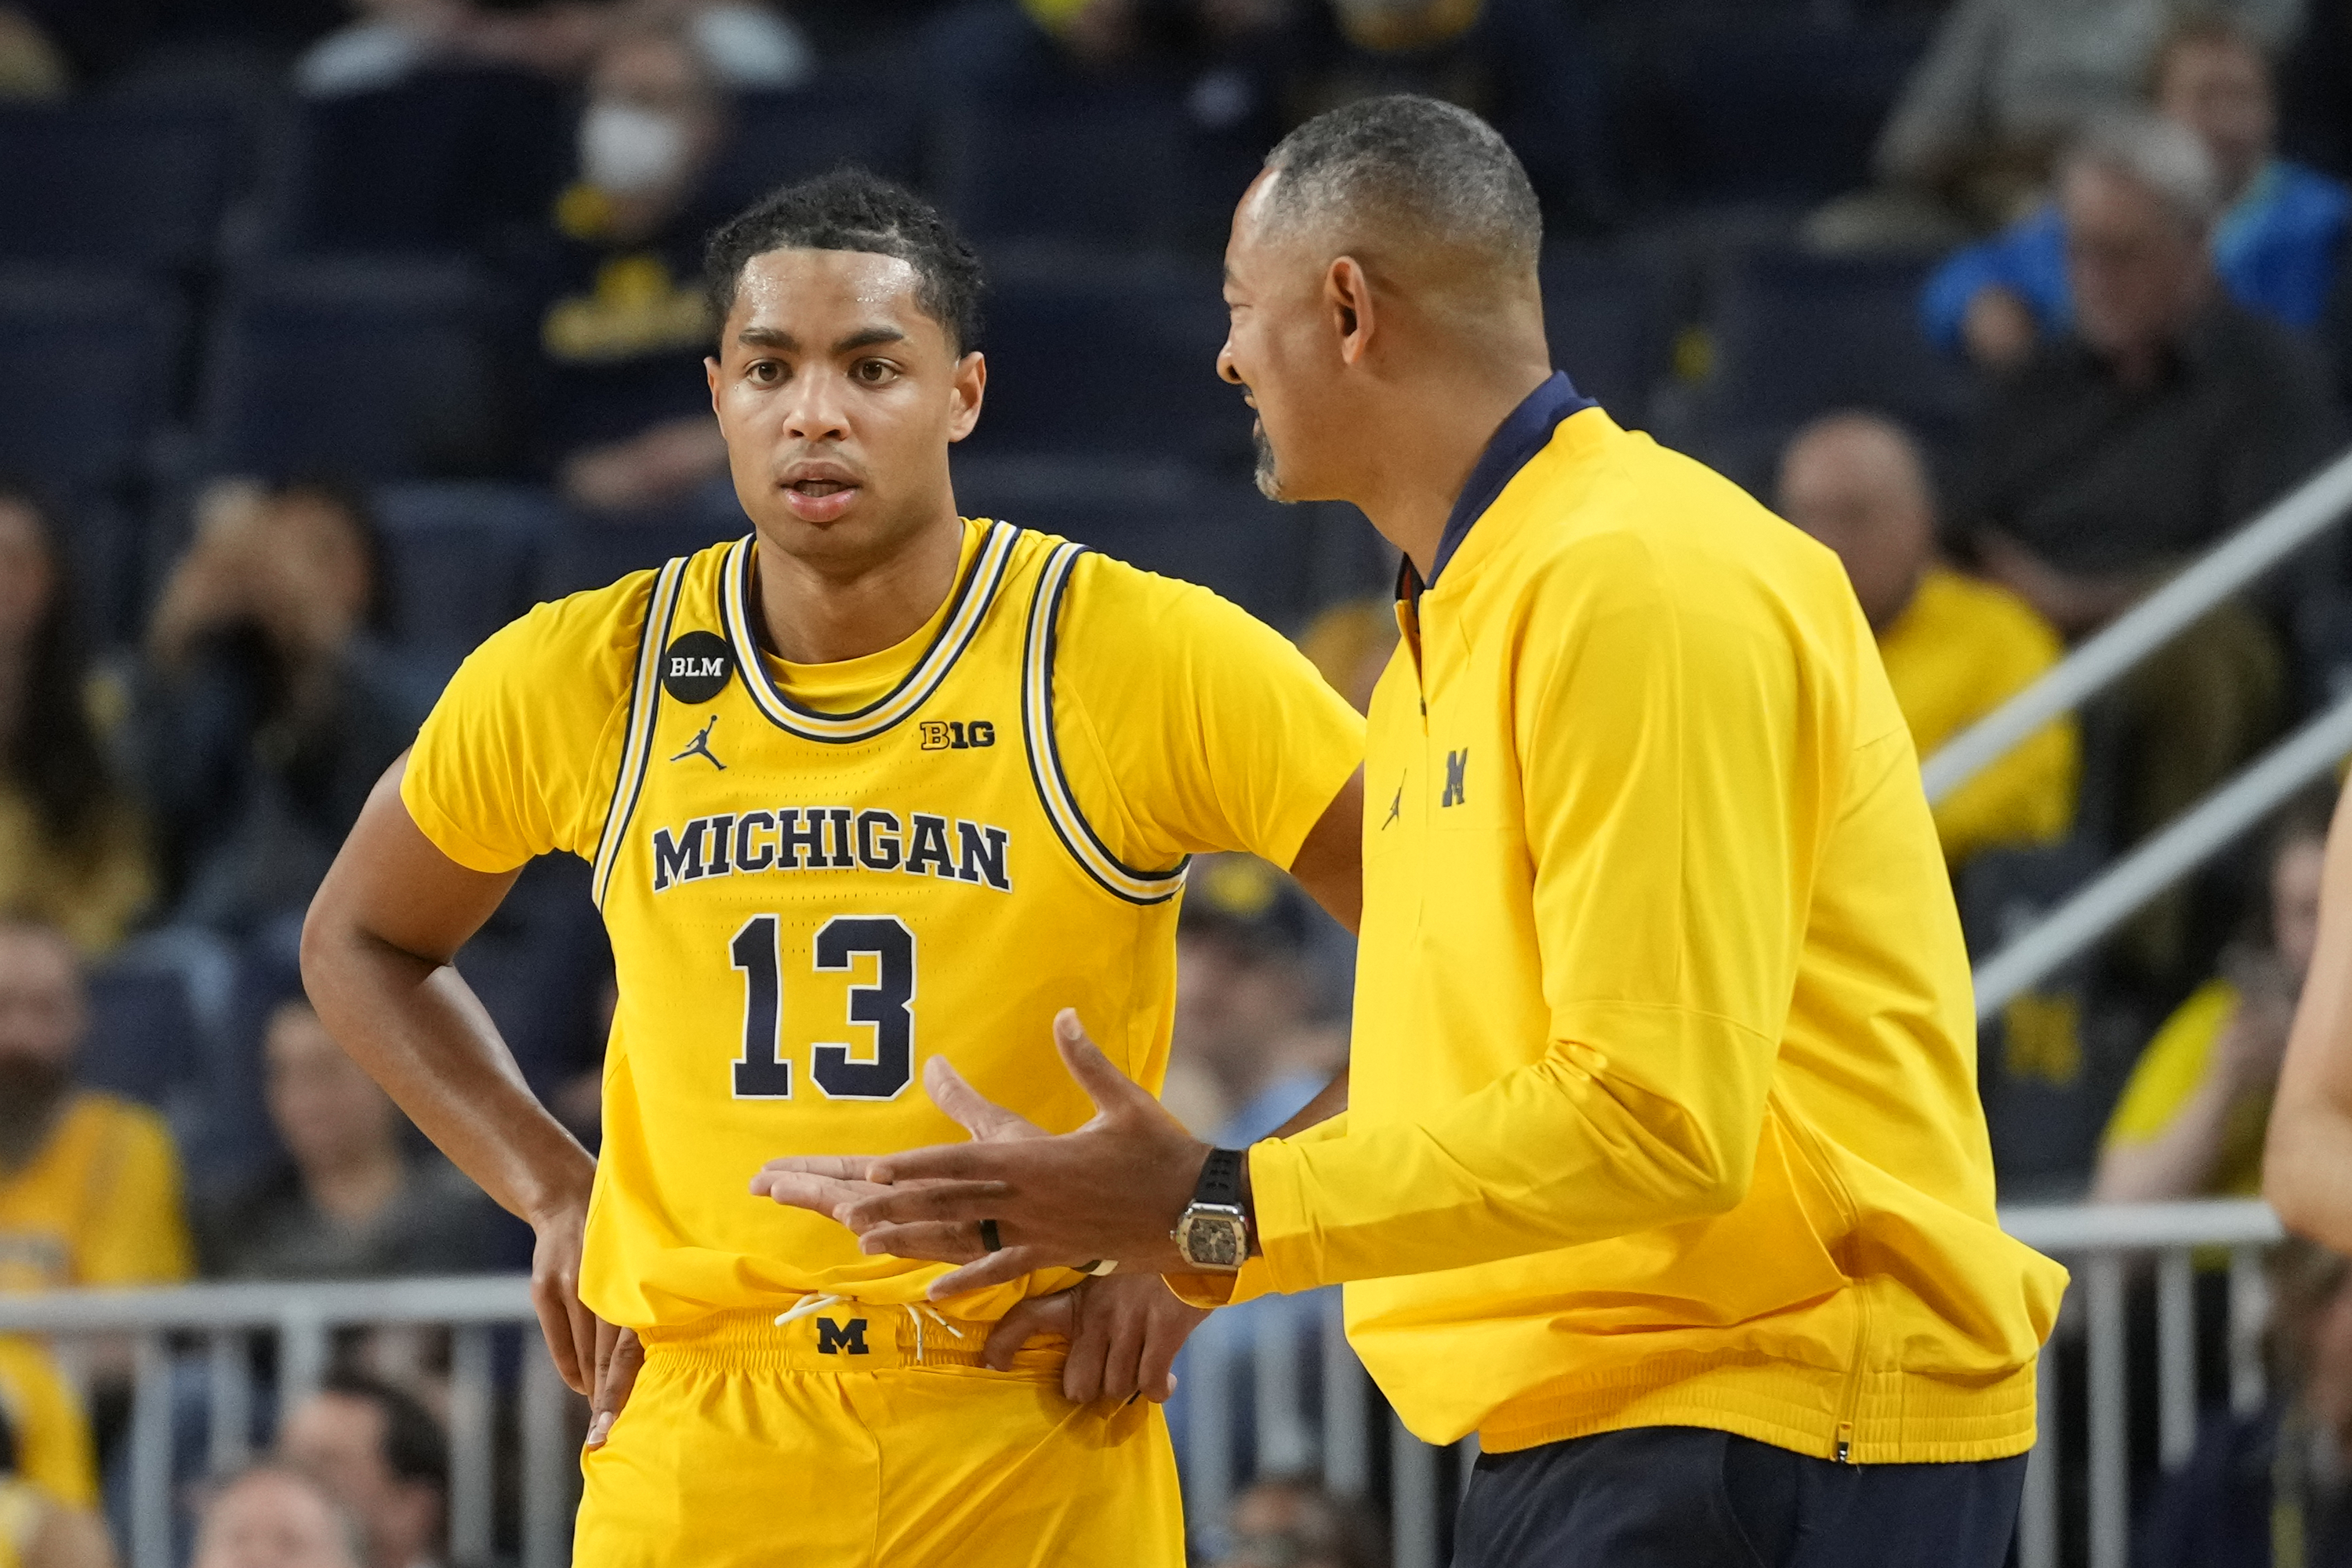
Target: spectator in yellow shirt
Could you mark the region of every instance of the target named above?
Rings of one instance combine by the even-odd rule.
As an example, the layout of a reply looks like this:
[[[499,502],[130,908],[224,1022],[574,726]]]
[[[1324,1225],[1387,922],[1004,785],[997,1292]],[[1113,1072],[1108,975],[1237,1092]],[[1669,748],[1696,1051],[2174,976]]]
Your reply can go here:
[[[1841,556],[1876,639],[1886,674],[1922,760],[2045,673],[2063,655],[2063,644],[2055,629],[2010,590],[1954,571],[1935,559],[1935,507],[1925,466],[1914,441],[1894,423],[1870,414],[1843,413],[1822,418],[1799,433],[1782,455],[1779,498],[1781,513]],[[1955,867],[1987,847],[2052,843],[2070,831],[2076,804],[2080,741],[2070,719],[2054,721],[1937,805],[1934,816],[1948,862]]]
[[[24,1483],[56,1503],[80,1510],[96,1509],[99,1500],[95,1451],[89,1426],[78,1398],[41,1343],[26,1336],[0,1336],[0,1477]]]
[[[2272,838],[2267,941],[2226,951],[2217,973],[2175,1010],[2145,1048],[2107,1124],[2093,1195],[2103,1202],[2153,1202],[2211,1196],[2253,1197],[2261,1193],[2265,1135],[2295,1007],[2315,950],[2329,803],[2291,808]]]
[[[178,1161],[169,1132],[157,1113],[111,1096],[74,1088],[71,1070],[88,1024],[82,979],[72,944],[53,926],[0,922],[0,1292],[171,1282],[192,1273],[192,1249],[184,1214]]]

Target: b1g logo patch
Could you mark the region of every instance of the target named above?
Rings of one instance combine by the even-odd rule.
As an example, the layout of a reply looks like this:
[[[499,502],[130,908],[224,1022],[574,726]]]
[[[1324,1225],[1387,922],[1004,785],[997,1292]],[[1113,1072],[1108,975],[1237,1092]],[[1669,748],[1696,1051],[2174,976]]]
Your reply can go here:
[[[919,721],[920,744],[923,751],[987,748],[996,744],[996,730],[992,721]]]
[[[692,631],[677,637],[662,655],[661,679],[664,690],[675,700],[698,705],[715,697],[729,684],[734,663],[729,646],[721,637],[708,631]]]

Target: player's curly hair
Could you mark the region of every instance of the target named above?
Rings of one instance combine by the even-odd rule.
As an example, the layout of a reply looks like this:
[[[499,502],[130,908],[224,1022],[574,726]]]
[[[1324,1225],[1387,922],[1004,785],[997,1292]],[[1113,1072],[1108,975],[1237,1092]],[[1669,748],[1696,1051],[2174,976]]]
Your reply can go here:
[[[743,268],[756,256],[781,249],[805,248],[869,252],[904,259],[919,276],[916,300],[923,310],[941,324],[958,355],[979,345],[984,279],[980,260],[968,241],[937,208],[908,189],[861,168],[849,166],[776,189],[711,234],[705,254],[706,279],[714,322],[723,322],[731,310]]]

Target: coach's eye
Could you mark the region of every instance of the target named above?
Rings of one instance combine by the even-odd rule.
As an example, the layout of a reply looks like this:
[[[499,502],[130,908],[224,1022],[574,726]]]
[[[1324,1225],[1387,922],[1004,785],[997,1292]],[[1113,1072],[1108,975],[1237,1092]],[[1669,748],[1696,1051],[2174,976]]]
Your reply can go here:
[[[895,379],[898,374],[898,368],[887,360],[869,359],[859,362],[852,370],[854,378],[867,385],[882,385]]]

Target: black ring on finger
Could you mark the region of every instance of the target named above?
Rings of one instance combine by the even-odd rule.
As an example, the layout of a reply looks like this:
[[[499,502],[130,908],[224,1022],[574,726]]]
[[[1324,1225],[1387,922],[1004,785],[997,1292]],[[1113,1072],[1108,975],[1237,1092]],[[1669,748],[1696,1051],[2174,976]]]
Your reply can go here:
[[[1002,1243],[997,1223],[993,1218],[978,1221],[982,1243],[986,1251],[993,1253],[1002,1249]]]

